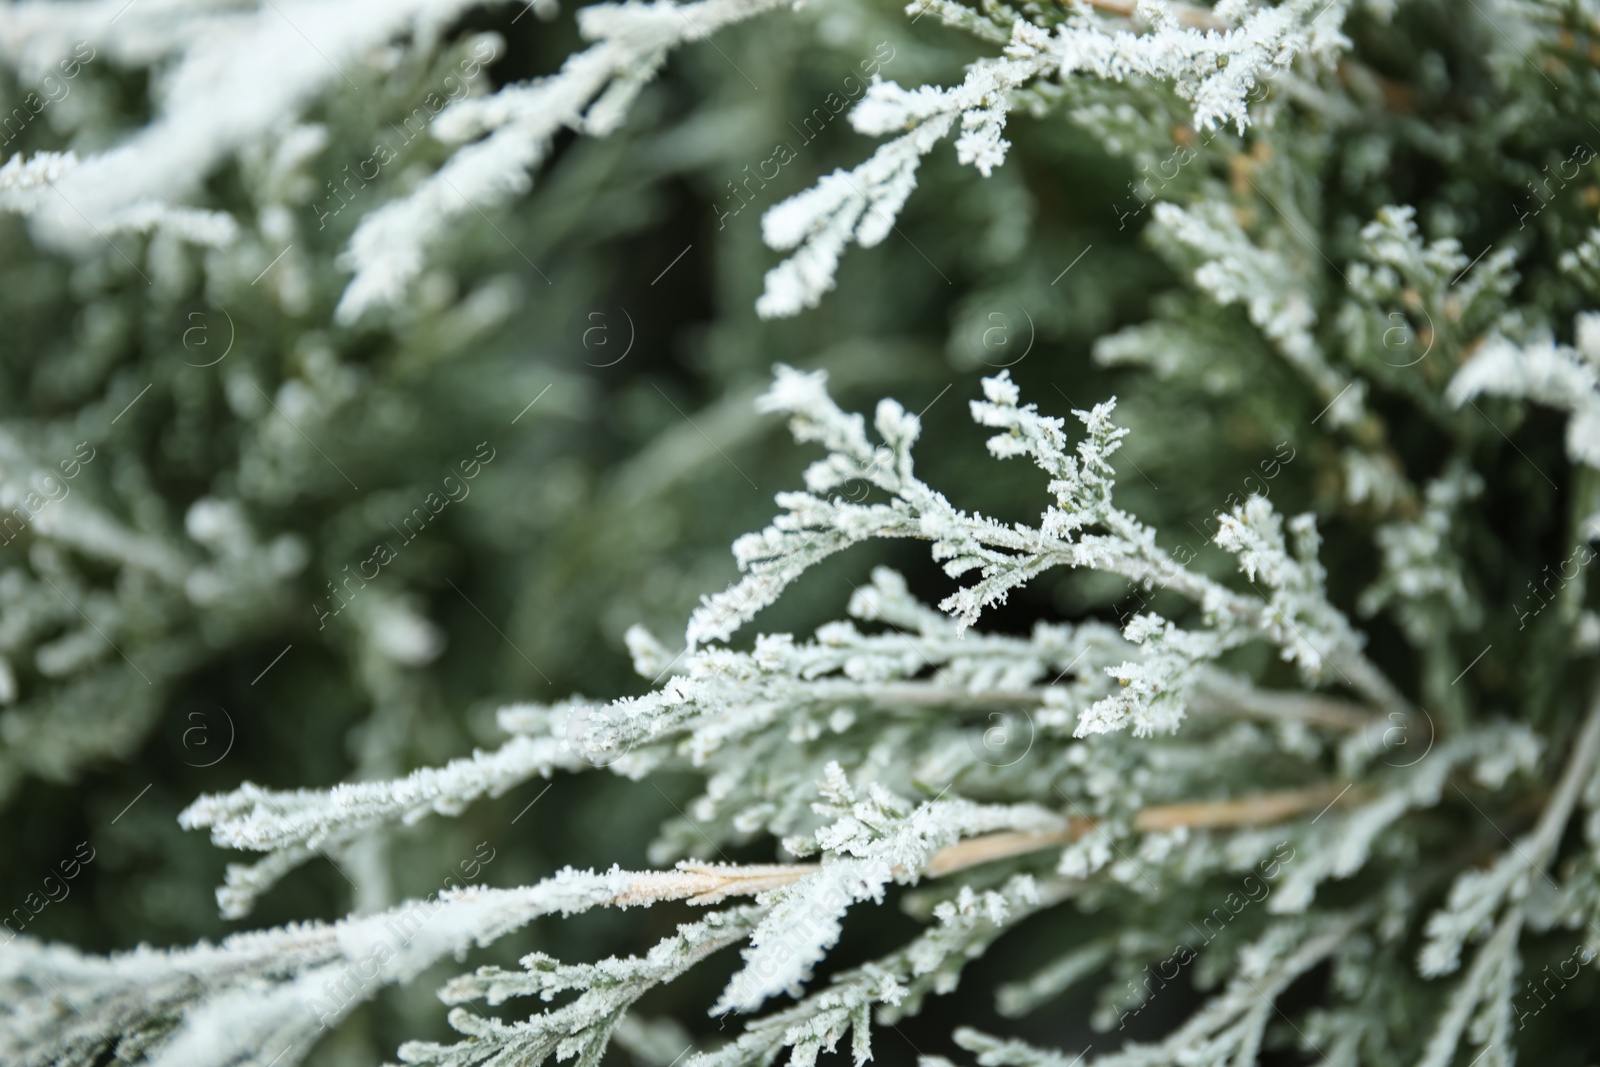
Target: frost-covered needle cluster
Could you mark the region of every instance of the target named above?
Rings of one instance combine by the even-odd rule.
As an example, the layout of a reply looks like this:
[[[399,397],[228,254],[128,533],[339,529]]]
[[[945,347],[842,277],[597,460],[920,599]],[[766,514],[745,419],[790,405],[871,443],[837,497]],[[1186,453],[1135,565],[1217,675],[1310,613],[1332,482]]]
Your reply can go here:
[[[570,966],[534,953],[519,972],[487,969],[444,988],[448,1003],[579,991],[578,999],[517,1022],[453,1011],[461,1045],[405,1045],[406,1062],[456,1064],[598,1054],[635,999],[719,949],[744,942],[743,961],[713,1011],[749,1013],[788,992],[799,1004],[752,1020],[741,1038],[692,1056],[694,1064],[763,1062],[785,1046],[806,1063],[852,1030],[857,1062],[870,1055],[870,1026],[956,985],[962,962],[1018,921],[1074,897],[1104,905],[1168,892],[1291,849],[1269,912],[1277,917],[1244,959],[1240,982],[1278,992],[1318,963],[1373,949],[1356,931],[1395,916],[1318,902],[1319,884],[1356,875],[1398,820],[1437,803],[1452,774],[1495,787],[1540,758],[1535,737],[1507,724],[1441,743],[1425,763],[1396,769],[1375,763],[1389,716],[1407,712],[1362,656],[1350,624],[1323,596],[1311,520],[1294,519],[1297,551],[1287,548],[1276,513],[1257,497],[1228,517],[1217,542],[1238,556],[1248,594],[1179,566],[1155,547],[1155,534],[1115,504],[1111,459],[1122,436],[1109,404],[1077,414],[1085,430],[1070,455],[1063,423],[1024,404],[1006,373],[986,380],[973,419],[997,430],[990,452],[1030,458],[1049,475],[1049,499],[1037,528],[966,514],[915,476],[911,455],[919,421],[890,400],[878,406],[875,445],[860,418],[836,407],[819,376],[782,368],[762,406],[790,413],[797,437],[828,448],[770,528],[737,544],[746,579],[706,602],[689,623],[689,650],[678,658],[641,631],[630,638],[641,673],[673,676],[643,698],[505,708],[500,724],[515,735],[503,748],[395,780],[284,794],[253,786],[196,801],[182,818],[226,845],[269,853],[255,868],[232,868],[218,899],[237,916],[278,876],[324,849],[333,854],[392,822],[450,813],[532,777],[602,765],[635,778],[681,765],[706,777],[685,825],[665,828],[658,858],[769,834],[796,863],[738,867],[687,861],[662,872],[565,872],[525,889],[455,891],[342,923],[236,936],[218,946],[94,959],[24,940],[9,947],[4,981],[25,999],[6,1038],[19,1051],[34,1040],[63,1052],[92,1047],[100,1031],[158,1063],[229,1064],[302,1043],[387,984],[405,980],[439,957],[499,938],[541,914],[684,899],[704,907],[744,895],[754,899],[682,927],[645,956]],[[915,601],[898,575],[883,570],[852,601],[853,614],[879,631],[832,623],[807,642],[770,634],[745,653],[718,645],[817,559],[872,536],[925,539],[953,577],[977,576],[943,603],[951,618]],[[986,606],[1053,566],[1102,569],[1194,599],[1207,626],[1192,631],[1143,613],[1118,632],[1099,623],[1040,627],[1031,638],[987,636],[970,629]],[[1529,847],[1509,850],[1492,885],[1472,874],[1428,925],[1427,972],[1450,971],[1479,919],[1494,914],[1548,853],[1600,751],[1600,712],[1571,756],[1564,785]],[[905,950],[803,992],[851,908],[880,906],[889,886],[940,876],[929,930]],[[1104,1058],[1101,1063],[1177,1063],[1200,1041],[1231,1057],[1259,1042],[1269,1016],[1232,988],[1159,1049]],[[1340,682],[1368,703],[1261,689],[1216,664],[1223,650],[1254,640],[1274,646],[1311,684]],[[982,746],[983,721],[961,713],[998,706],[1031,708],[1039,732],[1027,761],[1002,768]],[[1286,780],[1323,774],[1326,788],[1199,801],[1265,761]],[[869,483],[885,500],[859,504],[830,493],[853,480]],[[999,1062],[1028,1062],[1039,1053],[1008,1047]],[[1331,755],[1353,788],[1317,768]],[[913,799],[928,780],[950,783],[931,798]]]

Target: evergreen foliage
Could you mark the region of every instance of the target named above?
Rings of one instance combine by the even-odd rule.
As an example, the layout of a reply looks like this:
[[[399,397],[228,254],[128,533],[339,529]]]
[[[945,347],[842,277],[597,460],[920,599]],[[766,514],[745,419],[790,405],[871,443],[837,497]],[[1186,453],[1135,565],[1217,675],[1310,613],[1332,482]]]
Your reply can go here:
[[[937,1067],[1587,1064],[1600,1055],[1593,1023],[1600,912],[1600,619],[1586,588],[1600,516],[1600,11],[1590,0],[1063,0],[1059,2],[624,0],[562,11],[555,0],[22,0],[0,10],[0,803],[7,817],[0,1062],[205,1067],[391,1062],[476,1067],[630,1059],[646,1067],[816,1067],[826,1056]]]

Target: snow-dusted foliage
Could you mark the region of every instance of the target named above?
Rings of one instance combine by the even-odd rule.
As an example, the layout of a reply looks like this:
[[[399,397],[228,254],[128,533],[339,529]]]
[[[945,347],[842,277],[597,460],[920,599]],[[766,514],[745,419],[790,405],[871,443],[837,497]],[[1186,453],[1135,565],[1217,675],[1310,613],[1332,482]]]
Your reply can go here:
[[[438,116],[435,136],[466,145],[408,195],[366,216],[351,239],[348,257],[355,274],[340,303],[338,316],[350,322],[371,307],[400,302],[423,267],[426,250],[460,217],[525,191],[530,183],[528,172],[544,160],[554,137],[565,128],[602,137],[620,125],[638,92],[654,77],[673,48],[780,5],[779,0],[703,0],[685,5],[666,0],[628,0],[620,4],[599,4],[579,10],[580,32],[595,44],[570,58],[558,74],[523,85],[511,85],[488,97],[454,103]]]
[[[329,748],[318,702],[366,713],[335,757],[245,777],[225,765],[94,871],[111,886],[169,836],[236,851],[213,895],[227,921],[272,913],[266,929],[95,954],[31,928],[59,888],[27,892],[0,948],[0,1062],[279,1067],[358,1056],[337,1043],[374,1003],[435,982],[455,1038],[371,1038],[403,1063],[444,1067],[598,1066],[618,1048],[650,1067],[814,1067],[829,1053],[865,1067],[885,1030],[938,1003],[990,996],[1009,1018],[1070,998],[1106,1036],[1080,1050],[954,1025],[940,1067],[1242,1067],[1278,1051],[1338,1067],[1586,1062],[1593,1036],[1563,1030],[1589,1010],[1600,935],[1600,622],[1585,576],[1600,529],[1600,202],[1581,123],[1597,66],[1593,10],[1529,1],[1446,15],[1420,0],[921,2],[889,13],[851,0],[627,0],[578,8],[573,54],[500,65],[559,10],[452,0],[33,0],[0,6],[0,62],[32,93],[11,113],[25,146],[0,161],[0,238],[44,265],[0,298],[40,343],[0,406],[0,797],[146,752],[159,714],[249,654],[253,687],[298,645],[304,682],[254,742]],[[772,122],[780,92],[807,92],[804,33],[836,45],[893,26],[911,73],[850,75],[848,136],[881,141],[861,164],[830,170],[817,148],[702,274],[713,325],[659,283],[710,230],[630,291],[696,335],[687,360],[663,338],[636,394],[559,361],[603,327],[557,300],[604,289],[571,233],[642,233],[673,196],[702,197],[723,127]],[[407,897],[403,850],[434,835],[478,836],[481,816],[522,786],[560,788],[575,779],[627,812],[522,807],[515,864],[485,838],[433,894]],[[879,247],[921,211],[948,213],[915,235],[961,250],[959,297],[837,281],[848,246]],[[640,682],[529,657],[517,640],[570,628],[579,614],[624,642]],[[310,881],[331,873],[348,915],[272,926]],[[573,953],[623,935],[580,913],[649,908],[652,936],[635,950]],[[485,622],[529,670],[502,684],[458,621]],[[829,347],[770,322],[836,303],[848,337]],[[680,363],[723,375],[721,396],[690,417],[674,399]],[[665,987],[688,985],[714,1027],[643,1018]],[[1138,203],[1088,204],[1074,169],[1092,156]],[[555,205],[528,226],[558,281],[500,226],[554,186]],[[731,560],[695,555],[682,528],[738,520]],[[562,841],[624,851],[611,816],[654,836],[602,863],[554,856]],[[885,293],[915,309],[895,344],[869,324]],[[713,495],[747,460],[763,474],[760,504]],[[964,972],[988,954],[1029,963],[988,991]],[[459,523],[459,544],[416,547],[409,523]],[[152,309],[201,318],[182,333],[138,333]],[[703,121],[691,94],[721,78],[736,91]],[[476,588],[520,603],[486,609],[455,582],[482,560]],[[874,929],[871,954],[850,942],[892,906],[917,924]],[[1538,202],[1491,206],[1488,192],[1524,182]],[[762,86],[712,40],[745,42]],[[919,182],[982,192],[913,202]],[[559,428],[531,446],[511,439],[545,418]],[[652,421],[657,393],[688,426]]]
[[[287,870],[326,849],[337,855],[386,825],[462,808],[532,777],[602,764],[634,777],[681,765],[707,776],[707,793],[691,805],[693,833],[712,847],[770,833],[797,862],[772,866],[680,862],[676,871],[563,875],[524,890],[464,890],[326,930],[244,936],[190,953],[227,978],[146,998],[132,987],[200,973],[187,956],[144,952],[92,965],[30,943],[7,982],[30,997],[27,1017],[65,1010],[39,977],[56,975],[82,993],[90,1026],[160,1062],[220,1064],[301,1043],[356,1002],[319,1015],[306,1007],[320,985],[385,948],[360,991],[405,979],[442,954],[494,940],[540,913],[687,898],[702,905],[753,894],[756,904],[685,926],[642,958],[568,967],[535,953],[518,973],[489,969],[445,987],[446,1002],[581,990],[578,1001],[515,1024],[455,1011],[450,1019],[469,1039],[458,1046],[406,1045],[407,1062],[473,1065],[500,1056],[598,1055],[631,1002],[720,948],[747,941],[744,959],[713,1011],[754,1012],[772,997],[804,989],[852,906],[883,901],[886,887],[1044,853],[1059,855],[1001,893],[961,888],[923,940],[761,1021],[726,1048],[697,1054],[706,1063],[761,1061],[787,1045],[805,1062],[852,1030],[858,1063],[868,1056],[873,1005],[898,1010],[955,983],[960,957],[1039,907],[1090,891],[1098,877],[1159,894],[1150,873],[1182,885],[1271,849],[1262,831],[1214,842],[1216,829],[1296,819],[1276,832],[1295,844],[1268,911],[1296,917],[1273,926],[1237,980],[1278,990],[1351,943],[1350,933],[1376,913],[1330,912],[1306,921],[1319,882],[1353,877],[1406,813],[1440,803],[1443,783],[1464,763],[1493,786],[1536,764],[1540,748],[1524,730],[1487,728],[1398,770],[1369,762],[1387,750],[1385,723],[1416,717],[1362,654],[1349,622],[1326,601],[1313,521],[1294,519],[1292,552],[1275,511],[1258,496],[1223,519],[1216,541],[1237,558],[1252,597],[1182,567],[1154,547],[1154,534],[1113,504],[1112,456],[1122,436],[1107,405],[1079,415],[1085,432],[1070,456],[1063,422],[1024,404],[1005,372],[988,380],[971,410],[997,456],[1028,455],[1052,477],[1040,527],[1006,526],[956,509],[912,473],[918,420],[889,400],[878,408],[879,446],[826,395],[821,378],[782,368],[763,406],[792,413],[796,436],[829,447],[773,527],[740,543],[739,560],[753,575],[708,601],[690,624],[690,648],[676,659],[642,631],[631,638],[642,673],[677,672],[657,692],[607,705],[579,701],[505,708],[500,725],[516,734],[503,748],[399,779],[280,794],[254,786],[197,801],[182,817],[223,845],[269,852],[254,868],[233,867],[218,900],[236,916]],[[870,537],[921,537],[955,578],[977,568],[981,579],[947,598],[948,618],[915,602],[900,576],[881,570],[851,608],[886,633],[831,623],[811,643],[765,635],[748,654],[715,645],[823,556]],[[1077,738],[1120,730],[1219,742],[1206,765],[1188,763],[1182,777],[1221,784],[1259,752],[1239,752],[1238,721],[1265,718],[1287,729],[1343,732],[1348,784],[1205,803],[1145,803],[1137,791],[1095,784],[1094,761],[1106,760],[1134,781],[1173,773],[1175,749],[1151,740],[1090,747]],[[1032,638],[985,637],[970,629],[984,607],[1055,565],[1100,568],[1196,599],[1209,626],[1189,632],[1148,613],[1133,617],[1120,636],[1102,625],[1038,629]],[[1508,851],[1494,896],[1465,880],[1430,923],[1423,973],[1434,974],[1554,845],[1549,828],[1529,847]],[[1034,766],[1005,774],[980,745],[928,717],[997,703],[1037,708]],[[1367,706],[1255,689],[1216,666],[1223,651],[1254,640],[1271,644],[1313,684],[1341,674]],[[1270,1014],[1228,992],[1162,1046],[1170,1057],[1199,1043],[1231,1058],[1257,1045]],[[1600,748],[1600,715],[1592,715],[1546,825],[1563,826]],[[383,932],[409,913],[426,914],[431,936],[386,946]],[[822,495],[859,479],[891,496],[872,505]],[[699,844],[681,831],[662,838],[662,859]],[[919,804],[905,796],[929,778],[952,784]],[[1277,756],[1310,769],[1322,744]],[[80,1048],[85,1029],[67,1028],[52,1048]],[[951,791],[967,789],[1014,799],[978,804]],[[249,996],[250,1026],[225,1022]],[[1145,857],[1118,865],[1100,843]],[[36,1020],[21,1041],[51,1029]],[[138,1012],[112,1007],[134,996]]]
[[[851,124],[861,133],[877,136],[907,130],[849,173],[841,169],[822,179],[816,188],[775,206],[763,217],[763,236],[773,249],[800,249],[769,273],[757,309],[763,316],[789,316],[816,305],[833,286],[840,254],[851,241],[869,248],[886,238],[914,186],[921,158],[958,125],[957,158],[987,176],[1004,161],[1009,143],[1003,135],[1015,92],[1035,81],[1086,78],[1169,82],[1180,97],[1193,103],[1192,125],[1207,130],[1220,123],[1233,123],[1241,133],[1247,124],[1249,95],[1305,54],[1307,63],[1330,63],[1343,42],[1337,28],[1343,1],[1291,0],[1277,7],[1226,6],[1236,22],[1202,18],[1185,25],[1169,4],[1141,4],[1136,17],[1149,22],[1148,33],[1111,29],[1082,9],[1050,30],[1026,19],[1016,19],[1002,57],[974,62],[959,87],[905,89],[892,81],[875,84],[851,113]],[[1003,7],[984,11],[999,26]],[[907,13],[919,14],[922,4],[911,3]]]

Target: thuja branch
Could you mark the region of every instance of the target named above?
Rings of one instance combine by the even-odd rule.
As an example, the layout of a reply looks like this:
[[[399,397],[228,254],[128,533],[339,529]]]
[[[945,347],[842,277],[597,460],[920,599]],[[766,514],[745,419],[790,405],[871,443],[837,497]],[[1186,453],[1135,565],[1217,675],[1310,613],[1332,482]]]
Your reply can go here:
[[[1358,732],[1385,721],[1380,711],[1367,705],[1325,696],[1295,692],[1211,687],[1198,684],[1192,709],[1212,715],[1275,722],[1294,722],[1341,731]],[[956,707],[1033,706],[1047,702],[1050,688],[966,690],[936,683],[906,682],[871,686],[857,684],[840,686],[840,697],[876,702],[886,706],[952,706]]]
[[[1166,832],[1181,828],[1212,829],[1265,825],[1337,803],[1349,803],[1360,798],[1360,791],[1348,785],[1329,783],[1308,789],[1269,793],[1238,799],[1150,806],[1137,813],[1132,828],[1142,832]],[[740,865],[680,863],[676,871],[646,873],[618,899],[633,902],[684,898],[695,904],[714,903],[735,895],[752,895],[820,872],[821,864]],[[1005,831],[971,837],[935,852],[923,872],[936,878],[986,863],[1020,856],[1077,840],[1100,826],[1093,818],[1073,817],[1058,831],[1039,833]]]
[[[1562,774],[1531,833],[1511,845],[1489,869],[1464,871],[1452,886],[1445,907],[1432,915],[1425,926],[1427,940],[1420,954],[1419,968],[1426,976],[1438,976],[1457,969],[1464,944],[1493,925],[1493,933],[1483,943],[1438,1020],[1419,1067],[1446,1067],[1464,1040],[1479,1042],[1484,1048],[1474,1059],[1481,1059],[1492,1050],[1498,1053],[1490,1062],[1511,1062],[1511,1002],[1506,990],[1515,988],[1515,977],[1521,966],[1517,945],[1530,913],[1529,893],[1535,880],[1545,878],[1581,794],[1593,779],[1600,752],[1600,697],[1597,693],[1574,743]],[[1493,1024],[1468,1027],[1481,1008]],[[1591,919],[1588,924],[1591,937],[1600,935]],[[1490,1005],[1503,1003],[1505,1010],[1495,1011]]]

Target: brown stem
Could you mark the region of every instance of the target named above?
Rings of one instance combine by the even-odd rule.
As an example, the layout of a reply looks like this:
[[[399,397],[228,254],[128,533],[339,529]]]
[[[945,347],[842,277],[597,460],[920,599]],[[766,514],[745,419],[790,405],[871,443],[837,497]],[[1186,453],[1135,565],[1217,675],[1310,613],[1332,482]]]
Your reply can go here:
[[[1239,799],[1152,806],[1135,815],[1134,828],[1146,832],[1165,832],[1183,827],[1205,829],[1261,825],[1280,821],[1310,810],[1332,806],[1336,802],[1356,799],[1361,793],[1352,787],[1330,783],[1303,790],[1265,794]],[[935,853],[925,871],[935,877],[994,860],[1020,855],[1076,840],[1098,825],[1087,818],[1073,818],[1063,830],[1046,833],[1001,832],[967,839]]]
[[[1264,794],[1248,798],[1151,806],[1135,815],[1134,828],[1146,832],[1162,832],[1184,827],[1207,829],[1261,825],[1281,821],[1304,812],[1358,799],[1363,793],[1352,786],[1328,783],[1306,789]],[[783,865],[720,865],[682,864],[677,871],[647,875],[630,891],[639,904],[649,899],[689,899],[692,904],[711,904],[731,896],[756,894],[788,884],[821,870],[819,863]],[[1018,856],[1074,841],[1097,827],[1094,820],[1074,816],[1062,830],[1039,833],[1004,831],[969,838],[935,852],[923,872],[935,878],[992,861]]]
[[[1029,853],[1056,845],[1069,843],[1086,833],[1096,825],[1090,820],[1073,818],[1064,830],[1046,833],[1003,832],[984,835],[965,840],[936,852],[927,865],[926,872],[930,877],[938,877],[984,863]]]
[[[1191,700],[1194,710],[1208,714],[1275,722],[1295,722],[1349,732],[1358,732],[1382,721],[1382,714],[1368,706],[1327,696],[1287,691],[1259,690],[1211,694],[1202,686]]]
[[[1148,832],[1168,831],[1182,827],[1199,828],[1218,828],[1260,825],[1279,821],[1312,809],[1328,806],[1347,795],[1357,793],[1353,786],[1329,783],[1302,790],[1263,794],[1251,797],[1219,801],[1183,803],[1145,808],[1135,817],[1134,828]]]
[[[1271,690],[1231,690],[1212,693],[1201,687],[1191,700],[1194,710],[1203,714],[1273,722],[1295,722],[1349,732],[1361,731],[1382,720],[1381,714],[1368,706],[1323,695]],[[970,691],[946,685],[912,681],[882,683],[864,690],[866,698],[901,706],[961,707],[1034,706],[1043,703],[1048,687],[1035,687]]]
[[[1181,23],[1192,28],[1223,30],[1227,26],[1211,12],[1204,9],[1179,4],[1173,6]],[[1091,7],[1104,12],[1126,18],[1132,18],[1136,12],[1137,0],[1086,0]]]

